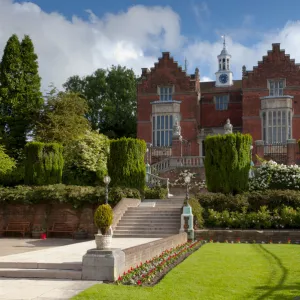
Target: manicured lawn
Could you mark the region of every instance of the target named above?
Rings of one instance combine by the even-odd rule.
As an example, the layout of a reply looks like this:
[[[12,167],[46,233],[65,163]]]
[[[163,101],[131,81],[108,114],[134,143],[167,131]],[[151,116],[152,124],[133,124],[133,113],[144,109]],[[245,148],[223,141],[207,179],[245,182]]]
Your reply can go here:
[[[102,284],[95,285],[72,299],[115,300],[138,300],[143,299],[152,300],[196,300],[201,299],[206,300],[253,299],[257,300],[272,299],[280,300],[291,299],[300,295],[300,246],[296,245],[254,244],[206,244],[166,275],[160,283],[151,288]]]

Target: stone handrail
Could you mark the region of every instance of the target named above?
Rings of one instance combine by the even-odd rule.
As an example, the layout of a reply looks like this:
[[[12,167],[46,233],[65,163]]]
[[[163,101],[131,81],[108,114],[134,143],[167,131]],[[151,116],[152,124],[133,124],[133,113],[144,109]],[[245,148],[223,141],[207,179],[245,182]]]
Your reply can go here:
[[[178,167],[204,167],[204,156],[185,156],[181,157],[169,157],[156,163],[152,165],[151,166],[151,172],[154,173],[163,171],[167,171]]]
[[[166,178],[160,177],[156,175],[150,173],[146,173],[146,181],[147,185],[155,185],[153,186],[160,185],[166,185],[167,191],[167,198],[169,198],[169,178]]]

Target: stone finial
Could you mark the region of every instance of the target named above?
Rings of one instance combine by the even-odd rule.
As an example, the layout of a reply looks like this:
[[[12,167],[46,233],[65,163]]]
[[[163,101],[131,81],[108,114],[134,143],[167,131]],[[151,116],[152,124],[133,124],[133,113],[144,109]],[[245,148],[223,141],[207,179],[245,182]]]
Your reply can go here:
[[[176,116],[175,121],[173,128],[173,138],[177,138],[181,136],[181,125],[180,127],[178,119]]]
[[[247,66],[243,65],[242,70],[242,76],[245,76],[246,74],[246,67]]]
[[[195,76],[196,78],[199,77],[199,70],[198,66],[195,70]]]
[[[225,134],[229,134],[232,133],[233,126],[232,125],[230,122],[230,119],[228,119],[227,118],[226,123],[224,126],[224,132]]]

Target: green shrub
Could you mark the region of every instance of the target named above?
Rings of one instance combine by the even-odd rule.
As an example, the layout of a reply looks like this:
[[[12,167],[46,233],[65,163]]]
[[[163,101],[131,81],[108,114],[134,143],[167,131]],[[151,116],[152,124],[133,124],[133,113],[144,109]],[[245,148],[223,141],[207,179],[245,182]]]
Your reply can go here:
[[[109,229],[112,224],[113,220],[113,211],[110,205],[108,204],[103,204],[99,206],[95,212],[94,217],[94,222],[97,227],[101,232],[103,235],[107,234],[107,233]]]
[[[105,202],[105,188],[101,187],[79,186],[68,186],[60,184],[55,185],[39,186],[17,186],[13,188],[0,188],[0,206],[4,204],[53,204],[60,203],[69,204],[73,206],[74,208],[78,208],[86,204],[100,204]]]
[[[13,186],[20,185],[24,184],[24,175],[25,169],[24,164],[20,163],[16,165],[16,167],[9,171],[4,175],[0,175],[0,185],[7,186]]]
[[[110,152],[108,160],[108,172],[111,178],[111,186],[123,186],[137,189],[143,192],[145,185],[145,179],[146,173],[144,159],[146,151],[146,145],[145,141],[137,139],[131,138],[122,138],[118,140],[112,140],[110,143]]]
[[[145,187],[144,194],[145,199],[166,199],[168,195],[168,191],[167,188],[162,187],[158,186],[154,186],[156,187],[148,188],[150,187]]]
[[[107,173],[107,159],[109,151],[109,141],[107,137],[97,132],[88,131],[85,135],[67,144],[64,148],[64,159],[65,163],[63,173],[63,182],[67,184],[84,185],[96,185],[103,182],[103,178]]]
[[[235,194],[248,190],[248,180],[251,160],[250,157],[250,148],[252,141],[250,134],[242,134],[238,133],[236,134],[229,134],[223,135],[207,136],[205,140],[205,169],[207,189],[211,192],[221,192],[226,194],[231,193]]]
[[[2,145],[0,145],[0,178],[4,176],[8,173],[14,170],[16,166],[16,164],[15,160],[7,155],[6,152],[5,147]]]
[[[62,173],[64,162],[62,153],[64,148],[58,144],[52,143],[31,142],[26,144],[25,149],[25,184],[32,185],[41,185],[61,183],[62,181]]]
[[[203,209],[199,203],[197,199],[193,198],[190,198],[188,202],[192,209],[192,212],[194,216],[194,225],[198,228],[203,228],[204,223],[203,216]]]
[[[230,195],[226,195],[221,193],[196,193],[195,197],[203,208],[206,209],[210,208],[216,211],[222,211],[226,210],[233,211],[240,211],[240,212],[246,207],[247,209],[249,205],[247,199],[247,194],[238,194],[234,196],[229,194]]]
[[[109,202],[113,204],[115,204],[122,200],[124,198],[128,198],[141,199],[141,196],[139,190],[131,188],[114,187],[110,189],[109,194]]]

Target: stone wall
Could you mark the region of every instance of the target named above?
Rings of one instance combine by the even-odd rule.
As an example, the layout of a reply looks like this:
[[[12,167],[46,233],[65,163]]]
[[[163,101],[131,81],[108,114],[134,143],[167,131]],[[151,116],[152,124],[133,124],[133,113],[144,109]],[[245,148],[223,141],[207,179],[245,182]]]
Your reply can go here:
[[[148,243],[122,250],[125,254],[125,272],[131,267],[135,267],[141,263],[143,263],[147,260],[149,260],[160,254],[164,251],[171,248],[187,242],[187,233],[182,233],[175,235],[162,239]]]
[[[231,242],[231,241],[235,242],[239,239],[242,242],[254,242],[252,241],[269,243],[271,241],[276,243],[280,242],[285,243],[290,239],[292,243],[300,242],[300,230],[215,230],[206,229],[202,230],[195,230],[195,238],[198,239],[210,240],[222,242],[226,241]]]

